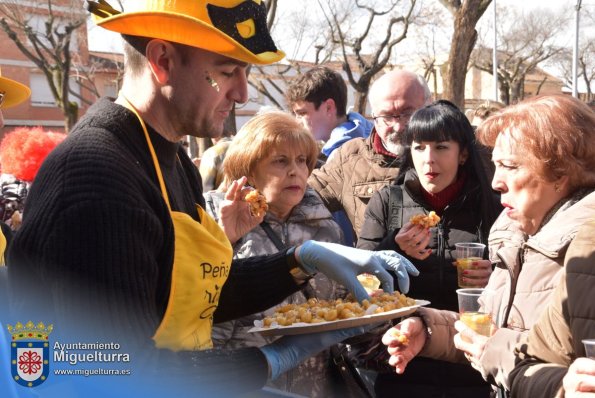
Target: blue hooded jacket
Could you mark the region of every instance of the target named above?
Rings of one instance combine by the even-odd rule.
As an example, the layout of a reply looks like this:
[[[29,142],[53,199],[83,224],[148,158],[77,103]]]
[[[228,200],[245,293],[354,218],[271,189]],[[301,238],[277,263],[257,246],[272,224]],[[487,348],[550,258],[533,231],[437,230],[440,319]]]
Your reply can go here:
[[[323,155],[327,157],[336,149],[346,142],[357,137],[367,138],[370,134],[374,124],[363,117],[363,116],[355,112],[349,112],[347,115],[347,121],[334,128],[328,140],[324,145],[321,151]]]

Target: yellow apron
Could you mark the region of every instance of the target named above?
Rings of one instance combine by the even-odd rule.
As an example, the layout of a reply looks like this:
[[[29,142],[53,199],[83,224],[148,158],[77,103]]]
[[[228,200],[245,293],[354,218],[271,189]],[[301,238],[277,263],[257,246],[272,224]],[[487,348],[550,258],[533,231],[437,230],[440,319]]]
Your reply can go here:
[[[170,295],[165,314],[153,338],[158,348],[166,348],[174,351],[185,350],[200,350],[212,348],[211,332],[214,313],[217,307],[222,288],[229,274],[233,251],[228,239],[216,222],[197,204],[197,208],[201,222],[197,222],[186,213],[172,211],[158,161],[144,122],[132,105],[122,96],[127,106],[137,117],[141,123],[154,164],[163,196],[169,208],[174,228],[174,257]]]
[[[7,241],[5,236],[1,229],[0,230],[0,266],[5,266],[5,253],[7,246]]]

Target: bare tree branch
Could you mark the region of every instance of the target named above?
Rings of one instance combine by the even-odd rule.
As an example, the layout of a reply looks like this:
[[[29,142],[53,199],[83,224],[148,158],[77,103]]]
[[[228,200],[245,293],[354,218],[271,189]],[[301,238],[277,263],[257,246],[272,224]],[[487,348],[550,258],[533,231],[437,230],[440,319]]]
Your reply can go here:
[[[373,6],[367,5],[361,0],[355,0],[353,9],[340,9],[320,0],[317,1],[327,22],[329,35],[339,45],[341,52],[341,61],[349,83],[356,91],[354,110],[365,114],[367,95],[371,82],[375,75],[384,69],[389,62],[394,46],[406,38],[409,26],[413,19],[417,0],[391,0],[386,3],[379,4],[374,1]],[[377,31],[380,26],[385,26],[383,37],[378,37]],[[350,25],[357,20],[357,30]],[[341,3],[344,8],[348,8],[348,3]]]
[[[73,0],[69,7],[66,3],[56,7],[51,0],[41,0],[31,1],[24,6],[15,0],[4,0],[0,5],[0,26],[17,47],[30,61],[34,63],[45,76],[52,94],[58,107],[63,111],[65,118],[65,127],[67,131],[78,119],[78,105],[69,99],[71,92],[69,77],[72,60],[71,55],[73,51],[71,47],[72,38],[80,29],[85,27],[86,17],[79,2]],[[32,25],[33,16],[44,18],[43,28],[39,29]]]
[[[532,10],[530,14],[526,14],[516,11],[502,10],[503,20],[514,21],[499,35],[500,41],[498,48],[498,79],[504,83],[500,86],[501,98],[504,103],[516,103],[524,98],[524,84],[527,74],[532,73],[541,63],[560,54],[564,49],[554,44],[554,38],[560,33],[568,18],[567,14],[557,11],[543,9],[539,10]],[[481,45],[474,52],[471,58],[471,63],[478,68],[489,73],[493,73],[492,49],[485,45]]]
[[[267,26],[269,30],[270,31],[275,23],[277,10],[278,0],[266,0],[265,3],[267,10]]]

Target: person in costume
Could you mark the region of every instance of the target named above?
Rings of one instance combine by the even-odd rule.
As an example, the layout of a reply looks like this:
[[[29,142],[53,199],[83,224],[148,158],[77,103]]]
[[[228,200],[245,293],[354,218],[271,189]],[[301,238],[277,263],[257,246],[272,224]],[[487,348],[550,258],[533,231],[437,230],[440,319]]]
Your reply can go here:
[[[2,110],[16,106],[23,102],[29,97],[31,92],[28,87],[16,81],[2,76],[0,70],[0,133],[4,126],[4,119]],[[5,252],[8,244],[12,237],[12,232],[9,223],[5,222],[9,220],[5,215],[6,211],[3,209],[5,208],[6,196],[2,188],[1,209],[3,215],[0,219],[0,226],[1,230],[0,237],[0,265],[4,265],[5,261]],[[0,164],[1,166],[4,162],[0,153]]]
[[[0,220],[6,223],[15,232],[21,224],[24,205],[31,185],[42,163],[49,153],[67,136],[63,133],[47,132],[40,127],[29,128],[23,127],[14,130],[5,136],[0,144]]]
[[[29,98],[31,91],[28,87],[21,83],[11,79],[2,76],[0,70],[0,132],[4,126],[4,119],[2,110],[17,106]]]
[[[2,321],[7,311],[8,299],[7,272],[5,265],[5,255],[7,248],[11,241],[12,237],[11,227],[2,220],[0,222],[0,353],[2,353],[0,360],[3,365],[0,368],[0,385],[4,387],[1,390],[4,396],[12,397],[17,395],[12,380],[9,380],[10,376],[9,363],[10,365],[9,354],[10,350],[7,344],[8,340],[4,333],[4,326]],[[0,70],[0,133],[4,126],[3,110],[17,105],[23,102],[29,97],[31,92],[28,87],[16,81],[2,76]],[[0,157],[0,166],[2,161]]]
[[[362,272],[376,273],[388,291],[394,287],[387,269],[397,270],[401,287],[407,289],[410,274],[418,271],[395,252],[376,253],[311,241],[270,256],[232,261],[232,247],[220,227],[204,210],[201,179],[194,165],[178,142],[183,136],[218,137],[235,103],[247,101],[246,69],[250,63],[271,64],[285,55],[275,47],[266,26],[266,9],[263,2],[251,0],[151,0],[128,2],[129,7],[122,13],[103,1],[87,3],[99,26],[121,33],[124,40],[125,71],[122,89],[116,100],[101,98],[77,124],[66,140],[47,157],[30,191],[21,227],[15,236],[8,255],[10,283],[14,285],[15,305],[23,316],[53,317],[57,326],[84,341],[117,341],[135,358],[133,377],[120,382],[123,396],[137,395],[142,387],[149,396],[174,396],[179,388],[183,395],[206,396],[216,393],[227,395],[262,388],[268,376],[273,378],[313,354],[345,338],[363,332],[363,327],[299,336],[287,336],[267,346],[230,351],[212,350],[211,331],[213,322],[222,322],[268,308],[297,291],[319,270],[347,287],[360,301],[368,296],[355,277]],[[251,216],[244,198],[246,177],[233,182],[226,198],[234,204],[228,210],[236,213],[237,231],[248,231],[263,219]]]

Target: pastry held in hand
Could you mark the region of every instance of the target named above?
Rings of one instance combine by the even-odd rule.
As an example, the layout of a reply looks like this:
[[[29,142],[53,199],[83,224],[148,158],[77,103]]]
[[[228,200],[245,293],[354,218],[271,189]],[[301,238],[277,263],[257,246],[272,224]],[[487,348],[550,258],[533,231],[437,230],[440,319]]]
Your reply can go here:
[[[251,215],[255,217],[260,217],[264,215],[268,209],[268,205],[266,202],[266,197],[256,190],[251,190],[245,197],[245,201],[249,202]]]
[[[422,214],[418,214],[411,217],[410,223],[422,226],[424,228],[428,228],[436,226],[440,222],[440,218],[434,211],[430,211],[428,215]]]
[[[409,340],[407,336],[400,331],[400,330],[396,328],[393,328],[389,330],[390,336],[400,344],[404,346],[406,346],[409,344]]]
[[[358,281],[362,284],[366,291],[371,296],[379,291],[381,283],[379,279],[375,275],[364,273],[357,276]]]

